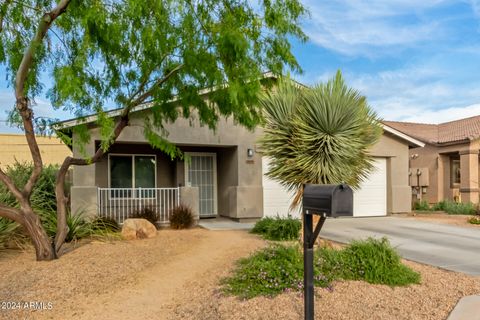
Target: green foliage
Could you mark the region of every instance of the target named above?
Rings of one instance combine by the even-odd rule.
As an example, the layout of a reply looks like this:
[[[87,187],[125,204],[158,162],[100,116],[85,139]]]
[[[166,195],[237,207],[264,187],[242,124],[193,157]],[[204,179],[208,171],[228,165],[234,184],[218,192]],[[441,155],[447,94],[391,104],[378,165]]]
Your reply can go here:
[[[91,227],[95,234],[100,234],[103,232],[112,233],[119,232],[121,229],[117,221],[111,218],[107,217],[97,217],[91,221]]]
[[[332,290],[331,282],[338,279],[353,280],[362,280],[376,284],[384,284],[392,286],[401,286],[420,283],[420,275],[401,263],[400,258],[386,239],[377,240],[371,239],[355,242],[341,250],[329,249],[317,249],[314,268],[314,278],[315,286],[326,287]],[[303,256],[298,246],[286,246],[279,244],[260,250],[248,257],[239,260],[232,275],[222,280],[223,291],[244,298],[251,298],[259,295],[272,296],[288,291],[299,291],[303,289]]]
[[[170,217],[169,219],[170,223],[170,227],[174,229],[183,229],[191,227],[194,221],[192,210],[191,208],[185,205],[181,204],[180,205],[174,208],[170,211]]]
[[[289,216],[287,218],[283,218],[279,217],[273,218],[267,217],[263,218],[256,223],[254,227],[251,231],[253,233],[262,235],[265,239],[272,240],[293,240],[298,239],[301,226],[301,221],[300,221]]]
[[[57,218],[55,192],[55,179],[58,166],[49,165],[44,167],[37,183],[34,188],[30,199],[33,210],[37,213],[48,236],[53,238],[56,233]],[[108,231],[114,231],[112,223],[105,223],[103,229],[101,223],[97,221],[90,222],[85,218],[83,213],[79,212],[75,214],[67,213],[67,225],[69,229],[66,239],[67,242],[93,235],[102,234]],[[0,217],[0,247],[12,242],[25,243],[26,239],[25,233],[21,227],[16,223],[7,219]],[[25,162],[21,163],[18,162],[6,168],[6,173],[13,181],[17,187],[22,188],[27,181],[33,169],[33,164]],[[4,184],[0,184],[0,202],[9,206],[18,207],[18,203],[15,198],[8,190]]]
[[[386,237],[379,240],[370,238],[364,241],[355,241],[342,250],[338,250],[323,248],[317,251],[316,267],[320,270],[321,273],[328,274],[335,278],[339,278],[347,280],[363,280],[375,284],[384,284],[392,286],[403,286],[414,283],[420,283],[420,275],[401,263],[400,257],[390,245]]]
[[[278,75],[287,70],[302,71],[292,52],[290,42],[295,38],[305,42],[306,38],[300,26],[307,12],[299,0],[267,0],[254,4],[247,0],[207,1],[186,1],[164,0],[141,1],[125,0],[113,1],[101,0],[71,1],[40,42],[31,42],[40,25],[46,25],[47,13],[58,4],[57,0],[0,1],[0,19],[3,29],[0,33],[0,64],[7,66],[7,80],[12,84],[26,48],[33,48],[34,61],[27,78],[26,94],[31,100],[46,90],[54,108],[63,108],[82,118],[91,113],[99,114],[97,123],[101,137],[101,146],[105,151],[110,145],[115,122],[105,116],[105,111],[114,103],[124,115],[140,104],[151,103],[152,111],[147,122],[157,129],[163,129],[163,124],[196,113],[201,123],[213,129],[221,116],[232,116],[236,122],[251,129],[260,121],[260,110],[256,103],[263,71],[268,70]],[[161,138],[148,134],[162,151],[173,157],[177,151],[167,144],[166,133]],[[47,88],[41,81],[43,75],[53,75],[53,87]],[[200,90],[218,88],[207,101]],[[80,127],[81,142],[85,144],[86,127]]]
[[[55,185],[56,173],[58,169],[58,166],[52,165],[44,166],[44,167],[40,176],[32,192],[30,200],[33,208],[35,212],[52,211],[56,211]],[[12,165],[7,167],[5,171],[19,189],[22,189],[28,180],[33,170],[33,164],[26,162],[16,162]],[[3,183],[0,183],[0,201],[6,205],[18,208],[19,206],[15,198]]]
[[[10,247],[12,244],[16,246],[22,246],[27,240],[25,235],[22,230],[21,226],[15,222],[5,218],[0,217],[0,250],[2,250]]]
[[[358,91],[347,87],[339,70],[335,77],[326,83],[319,84],[312,88],[300,88],[287,78],[280,82],[278,90],[266,93],[260,101],[264,111],[264,135],[259,142],[263,153],[271,159],[266,175],[277,181],[290,190],[299,191],[303,183],[334,184],[344,182],[356,189],[372,169],[372,159],[368,152],[369,148],[377,142],[382,132],[379,120],[362,95]]]
[[[474,216],[468,219],[468,222],[471,224],[480,225],[480,216],[476,215],[477,216]]]
[[[473,215],[477,213],[477,205],[474,204],[470,202],[464,203],[459,203],[447,200],[444,200],[439,202],[433,206],[433,210],[438,211],[444,211],[449,214],[469,215]]]
[[[130,218],[145,219],[155,225],[159,220],[160,216],[159,215],[154,208],[152,208],[147,206],[135,212],[131,215],[129,216]]]
[[[414,210],[423,211],[427,211],[431,210],[431,208],[429,204],[426,200],[419,200],[421,201],[416,201],[414,204]]]
[[[303,289],[303,255],[297,246],[291,246],[275,245],[259,251],[250,256],[239,260],[233,274],[229,277],[222,280],[223,288],[224,292],[246,298],[251,298],[259,295],[274,296],[285,291],[293,290],[297,291]],[[319,286],[325,286],[329,283],[322,277],[316,276],[315,284]]]

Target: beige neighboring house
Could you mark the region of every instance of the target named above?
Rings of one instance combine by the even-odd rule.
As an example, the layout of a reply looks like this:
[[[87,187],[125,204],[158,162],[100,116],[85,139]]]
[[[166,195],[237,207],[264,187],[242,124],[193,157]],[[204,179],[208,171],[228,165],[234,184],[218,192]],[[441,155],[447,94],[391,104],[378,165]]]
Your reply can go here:
[[[15,163],[15,161],[24,162],[32,162],[32,157],[25,136],[22,134],[0,134],[0,167],[4,168]],[[66,156],[71,156],[72,152],[69,147],[64,144],[61,140],[53,136],[49,137],[37,136],[36,139],[41,153],[42,159],[44,164],[61,164]]]
[[[397,130],[424,142],[425,148],[410,149],[410,183],[417,194],[416,198],[425,200],[432,204],[445,199],[457,201],[479,203],[479,180],[480,116],[476,116],[459,120],[438,124],[428,124],[386,121],[385,124]]]
[[[142,106],[133,110],[129,122],[129,126],[125,128],[109,151],[97,162],[89,166],[78,166],[73,168],[73,185],[71,191],[72,213],[81,208],[86,212],[114,218],[121,222],[134,212],[149,208],[159,212],[161,223],[167,223],[170,209],[181,203],[186,203],[193,208],[197,218],[205,218],[222,216],[239,221],[255,220],[265,216],[285,215],[288,211],[290,194],[277,183],[267,178],[264,173],[268,166],[268,159],[258,150],[256,142],[262,133],[261,127],[253,132],[235,124],[231,118],[219,120],[216,132],[200,125],[194,116],[190,119],[180,119],[165,126],[169,133],[168,139],[187,155],[189,160],[171,159],[161,152],[152,148],[145,139],[142,127],[142,117],[152,111],[148,107]],[[411,210],[411,190],[408,183],[409,148],[424,146],[422,142],[384,124],[384,134],[371,151],[375,159],[375,170],[355,194],[354,203],[355,216],[382,216],[388,213],[407,212]],[[86,147],[86,152],[92,156],[99,145],[99,128],[95,125],[96,115],[84,119],[89,125],[92,140]],[[58,123],[56,128],[66,134],[71,134],[74,141],[79,138],[70,130],[77,125],[77,119]],[[119,110],[109,111],[109,117],[119,117]],[[80,151],[74,144],[73,155],[79,157]]]

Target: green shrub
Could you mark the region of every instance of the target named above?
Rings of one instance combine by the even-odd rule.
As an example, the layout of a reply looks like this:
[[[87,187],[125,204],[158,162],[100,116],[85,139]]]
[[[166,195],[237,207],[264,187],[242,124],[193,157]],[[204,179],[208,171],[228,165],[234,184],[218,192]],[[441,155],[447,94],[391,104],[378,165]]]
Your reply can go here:
[[[91,226],[94,233],[111,232],[118,232],[121,230],[120,226],[116,220],[112,218],[106,217],[96,217],[95,219],[91,221]]]
[[[295,219],[290,216],[286,218],[282,218],[277,216],[276,218],[268,218],[270,217],[263,218],[257,222],[251,231],[253,233],[262,235],[265,239],[278,241],[281,240],[293,240],[298,239],[300,230],[302,225],[300,220]]]
[[[402,286],[420,282],[420,275],[401,263],[401,258],[391,246],[387,238],[377,239],[369,238],[364,241],[355,241],[342,250],[338,251],[333,249],[322,248],[317,251],[316,265],[319,269],[321,273],[328,274],[335,278],[341,278],[347,280],[363,280],[375,284],[384,284],[392,286]]]
[[[431,210],[429,203],[425,200],[419,200],[421,201],[416,201],[414,204],[414,210],[421,211],[427,211]]]
[[[130,214],[130,218],[145,219],[147,220],[156,226],[156,223],[159,221],[160,217],[156,210],[152,208],[147,206],[135,212],[131,215]]]
[[[6,218],[0,217],[0,250],[8,248],[13,244],[16,247],[21,247],[29,241],[23,231],[22,227],[17,223]]]
[[[298,246],[286,246],[278,244],[256,252],[252,256],[245,258],[239,260],[232,276],[222,280],[223,288],[224,292],[246,298],[251,298],[259,295],[270,296],[274,296],[285,291],[293,290],[298,291],[303,289],[303,256]],[[323,277],[317,274],[315,277],[315,284],[319,286],[327,286],[329,282],[326,277]]]
[[[433,206],[433,209],[439,211],[444,211],[449,214],[472,215],[477,213],[477,206],[474,204],[470,202],[464,203],[459,203],[447,200],[444,200],[439,202]]]
[[[474,216],[468,219],[468,222],[471,224],[480,225],[480,216],[476,215],[478,216]]]
[[[363,280],[371,283],[395,286],[402,286],[420,282],[420,275],[401,263],[400,257],[390,245],[386,237],[380,240],[370,239],[355,242],[341,250],[322,248],[315,251],[314,278],[315,286],[324,287],[330,287],[332,281],[337,279],[354,280]],[[273,296],[286,291],[299,291],[303,289],[303,254],[298,246],[288,246],[277,244],[270,247],[260,250],[248,257],[239,260],[232,275],[222,280],[222,288],[225,293],[236,295],[245,298],[251,298],[260,295]]]
[[[174,208],[170,211],[170,217],[169,219],[170,223],[170,227],[174,229],[183,229],[188,228],[192,226],[194,221],[192,210],[191,208],[185,205],[181,204],[180,205]]]

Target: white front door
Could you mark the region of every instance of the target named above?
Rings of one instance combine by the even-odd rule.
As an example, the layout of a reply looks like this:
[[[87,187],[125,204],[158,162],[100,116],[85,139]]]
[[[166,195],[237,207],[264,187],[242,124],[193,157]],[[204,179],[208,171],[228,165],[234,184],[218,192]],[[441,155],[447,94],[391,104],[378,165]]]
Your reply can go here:
[[[200,217],[211,217],[217,215],[217,196],[216,173],[216,154],[210,153],[186,153],[190,158],[190,160],[185,161],[185,186],[198,187],[199,191],[199,213]]]

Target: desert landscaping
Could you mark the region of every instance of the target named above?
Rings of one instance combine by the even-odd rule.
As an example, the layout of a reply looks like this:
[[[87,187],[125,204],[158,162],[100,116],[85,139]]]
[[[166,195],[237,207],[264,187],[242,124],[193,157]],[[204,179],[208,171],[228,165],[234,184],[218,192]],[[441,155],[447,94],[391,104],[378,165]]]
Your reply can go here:
[[[221,289],[220,280],[229,274],[238,258],[247,256],[257,249],[267,246],[268,242],[245,231],[210,231],[199,228],[186,230],[159,230],[157,236],[151,239],[102,241],[96,240],[86,240],[76,244],[76,248],[61,259],[48,262],[36,262],[31,248],[24,251],[3,251],[0,256],[0,291],[5,301],[34,301],[52,304],[50,310],[27,311],[1,310],[0,317],[4,319],[159,319],[300,319],[303,315],[303,300],[301,292],[284,293],[276,297],[259,297],[247,300],[225,295]],[[336,281],[331,289],[316,288],[316,319],[445,319],[460,297],[480,293],[480,278],[444,270],[408,261],[403,262],[422,275],[421,284],[393,288],[383,285],[372,285],[362,281]]]

